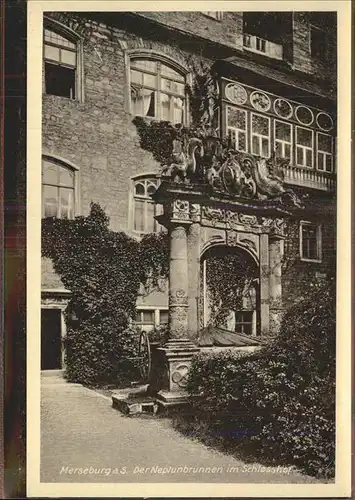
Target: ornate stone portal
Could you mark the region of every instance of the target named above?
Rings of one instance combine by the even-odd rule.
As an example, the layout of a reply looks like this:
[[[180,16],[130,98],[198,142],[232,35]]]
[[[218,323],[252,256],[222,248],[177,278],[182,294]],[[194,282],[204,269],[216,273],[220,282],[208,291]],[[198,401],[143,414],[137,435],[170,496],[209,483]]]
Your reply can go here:
[[[204,250],[215,244],[240,248],[252,256],[258,267],[259,317],[259,335],[277,335],[282,311],[281,267],[283,255],[284,223],[292,208],[301,209],[301,203],[293,191],[285,187],[282,180],[282,166],[273,158],[267,160],[241,154],[229,149],[217,138],[201,132],[198,137],[182,139],[178,148],[175,140],[172,164],[163,172],[161,185],[152,197],[156,203],[163,205],[164,211],[157,219],[168,229],[170,240],[169,312],[170,339],[160,350],[162,367],[164,371],[163,388],[158,395],[164,405],[175,404],[185,399],[186,376],[192,357],[199,349],[196,345],[200,323],[200,263]]]

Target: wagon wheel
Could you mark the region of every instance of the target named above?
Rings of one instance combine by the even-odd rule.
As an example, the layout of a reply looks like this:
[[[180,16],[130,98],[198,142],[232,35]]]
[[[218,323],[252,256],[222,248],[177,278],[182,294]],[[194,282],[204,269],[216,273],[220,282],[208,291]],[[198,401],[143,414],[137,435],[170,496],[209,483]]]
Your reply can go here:
[[[151,352],[149,339],[147,333],[143,330],[140,335],[139,342],[139,349],[138,354],[140,361],[140,374],[143,381],[148,381],[150,376],[151,368]]]

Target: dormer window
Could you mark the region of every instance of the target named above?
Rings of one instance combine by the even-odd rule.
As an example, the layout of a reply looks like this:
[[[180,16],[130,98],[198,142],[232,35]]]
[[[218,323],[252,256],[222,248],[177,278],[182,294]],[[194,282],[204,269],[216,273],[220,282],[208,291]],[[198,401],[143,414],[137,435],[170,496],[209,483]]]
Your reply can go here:
[[[253,12],[243,12],[243,43],[244,49],[257,53],[259,53],[271,58],[282,60],[284,56],[284,52],[283,41],[286,33],[292,29],[291,18],[288,13],[283,13],[271,12],[267,13]]]

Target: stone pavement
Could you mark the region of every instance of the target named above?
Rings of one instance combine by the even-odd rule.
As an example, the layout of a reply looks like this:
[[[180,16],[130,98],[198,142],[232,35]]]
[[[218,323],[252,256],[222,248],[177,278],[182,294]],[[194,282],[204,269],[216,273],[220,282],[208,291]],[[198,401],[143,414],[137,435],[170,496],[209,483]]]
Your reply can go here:
[[[168,418],[141,417],[126,417],[111,407],[110,399],[82,386],[65,382],[59,375],[42,377],[41,398],[41,482],[137,482],[160,482],[249,483],[312,483],[319,482],[312,478],[304,476],[289,468],[280,467],[279,470],[264,470],[261,464],[246,464],[232,457],[212,449],[197,441],[182,435],[173,428]]]

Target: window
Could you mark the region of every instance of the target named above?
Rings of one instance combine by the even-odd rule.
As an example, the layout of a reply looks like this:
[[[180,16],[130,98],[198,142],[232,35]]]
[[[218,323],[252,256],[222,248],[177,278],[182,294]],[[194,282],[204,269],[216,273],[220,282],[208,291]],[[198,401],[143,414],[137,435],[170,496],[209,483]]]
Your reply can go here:
[[[160,310],[159,315],[159,325],[168,324],[168,310]]]
[[[72,99],[76,99],[79,97],[77,81],[78,65],[78,41],[70,38],[65,34],[57,31],[58,28],[44,28],[44,61],[45,83],[45,93]]]
[[[296,126],[296,165],[304,167],[313,167],[313,131],[302,127]]]
[[[308,12],[307,16],[309,20],[310,40],[310,48],[311,56],[324,62],[330,62],[336,55],[337,20],[337,16],[336,12],[321,12]]]
[[[154,60],[135,58],[131,60],[130,71],[131,97],[131,112],[135,115],[155,118],[161,120],[169,121],[175,124],[184,122],[185,110],[185,76],[162,62]]]
[[[333,172],[333,139],[331,135],[317,132],[317,169],[322,171],[329,172]]]
[[[316,261],[320,262],[322,257],[321,238],[321,226],[317,224],[303,221],[300,225],[300,256],[302,260],[311,261]]]
[[[152,330],[155,326],[168,324],[168,310],[156,309],[140,309],[138,308],[136,312],[136,316],[133,323],[143,329]]]
[[[65,165],[46,159],[42,159],[42,217],[53,217],[69,219],[74,218],[75,196],[75,173],[73,169]]]
[[[201,13],[209,17],[213,18],[217,20],[222,20],[223,16],[223,12],[211,11],[206,11]]]
[[[280,12],[243,12],[243,45],[246,49],[263,55],[271,58],[283,60],[284,44],[286,39],[292,32],[292,13]]]
[[[274,148],[276,157],[288,159],[292,162],[292,125],[288,123],[276,120],[274,122]]]
[[[228,134],[236,150],[243,152],[247,152],[247,112],[243,110],[233,107],[227,105],[227,128]]]
[[[251,116],[251,153],[263,157],[270,157],[270,119],[264,116],[252,113]]]
[[[320,28],[316,26],[310,26],[310,34],[311,56],[314,58],[326,60],[326,53],[328,41],[327,33]]]
[[[253,328],[252,321],[253,315],[253,311],[247,311],[243,310],[245,311],[237,311],[235,314],[235,331],[238,333],[242,333],[247,335],[251,335],[252,333]]]
[[[141,310],[139,309],[136,311],[135,324],[140,325],[154,325],[155,323],[155,315],[154,310]]]
[[[151,196],[155,191],[158,186],[158,180],[152,177],[141,178],[134,180],[133,203],[133,227],[134,231],[141,233],[158,232],[162,230],[162,226],[154,219],[155,215],[158,215],[158,208],[152,199]]]

